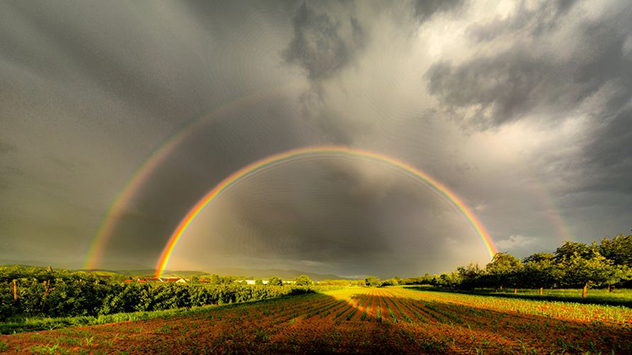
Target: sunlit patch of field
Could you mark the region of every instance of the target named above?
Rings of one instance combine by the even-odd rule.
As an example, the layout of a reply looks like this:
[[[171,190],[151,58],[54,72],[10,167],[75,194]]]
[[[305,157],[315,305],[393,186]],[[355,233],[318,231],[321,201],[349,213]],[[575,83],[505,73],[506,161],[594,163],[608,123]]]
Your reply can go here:
[[[74,327],[56,330],[0,336],[0,351],[28,353],[117,354],[165,353],[174,354],[239,352],[244,353],[447,353],[535,354],[550,353],[632,353],[632,308],[569,303],[511,299],[487,296],[432,292],[400,287],[380,288],[351,287],[338,290],[224,307],[211,308],[196,313],[167,315],[160,318],[95,326]]]

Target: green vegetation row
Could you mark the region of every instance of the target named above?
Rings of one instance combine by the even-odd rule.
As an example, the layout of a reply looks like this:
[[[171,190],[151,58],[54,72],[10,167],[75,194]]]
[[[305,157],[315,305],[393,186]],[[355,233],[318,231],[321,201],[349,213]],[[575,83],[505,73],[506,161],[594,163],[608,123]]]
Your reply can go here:
[[[89,325],[98,325],[112,323],[131,321],[144,321],[159,318],[168,319],[178,316],[184,316],[207,313],[211,310],[217,311],[224,309],[228,309],[242,305],[243,303],[232,303],[234,304],[214,305],[210,305],[197,307],[150,311],[139,311],[128,313],[119,313],[103,315],[91,316],[45,317],[27,317],[7,322],[0,322],[0,334],[11,334],[30,331],[49,330],[63,328],[70,326]],[[256,302],[264,302],[271,305],[277,302],[283,302],[283,299],[290,296],[284,296],[278,298],[263,300],[258,300],[248,301],[244,303]],[[302,297],[308,297],[311,295],[308,294],[296,297],[300,301]],[[291,296],[294,300],[295,296]]]
[[[111,282],[96,275],[72,273],[65,271],[38,270],[34,268],[14,268],[0,268],[0,321],[4,322],[14,319],[37,316],[59,317],[76,316],[94,316],[128,312],[164,310],[212,305],[230,304],[313,292],[309,286],[291,285],[268,285],[218,284],[136,283]]]
[[[448,288],[469,290],[481,288],[489,288],[500,290],[509,288],[516,292],[518,288],[538,289],[541,296],[543,288],[583,288],[582,297],[586,298],[587,288],[592,287],[604,287],[611,291],[613,287],[628,287],[632,276],[632,235],[630,236],[618,236],[612,239],[606,238],[599,242],[594,242],[590,245],[567,241],[553,253],[536,253],[521,260],[508,253],[502,252],[496,254],[490,263],[483,268],[474,263],[458,268],[454,272],[431,276],[427,274],[425,276],[405,279],[395,278],[383,281],[373,277],[366,278],[365,283],[369,286],[385,286],[403,284],[424,284]]]

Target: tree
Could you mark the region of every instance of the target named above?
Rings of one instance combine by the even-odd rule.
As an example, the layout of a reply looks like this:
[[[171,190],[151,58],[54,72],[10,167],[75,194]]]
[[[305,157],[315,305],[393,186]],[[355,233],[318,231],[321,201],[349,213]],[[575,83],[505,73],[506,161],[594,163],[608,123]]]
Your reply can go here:
[[[591,248],[589,254],[583,255],[576,251],[569,257],[564,257],[562,262],[565,272],[565,280],[567,285],[574,286],[582,286],[582,297],[585,298],[589,286],[593,284],[599,285],[611,282],[616,271],[613,261],[605,258],[595,249]]]
[[[628,236],[619,235],[610,240],[611,239],[604,238],[598,248],[599,253],[606,258],[613,261],[615,265],[621,265],[629,267],[632,267],[632,235]]]
[[[505,284],[516,287],[519,277],[519,273],[522,269],[522,265],[521,261],[510,254],[505,252],[499,252],[494,255],[491,263],[487,264],[486,270],[491,282],[498,286],[501,290]],[[515,288],[513,292],[516,292]]]
[[[295,280],[296,285],[301,286],[309,286],[313,284],[312,280],[306,275],[299,275]]]
[[[271,286],[282,286],[283,284],[282,280],[279,278],[275,276],[271,278],[270,278],[268,282],[268,285]]]
[[[607,286],[609,292],[612,292],[613,286],[621,282],[622,281],[626,281],[632,279],[632,268],[628,267],[624,265],[618,265],[614,264],[608,274],[607,273],[606,280],[602,283]]]
[[[483,271],[479,268],[478,264],[471,263],[464,267],[458,267],[457,271],[460,276],[461,280],[461,286],[465,288],[472,288],[480,284],[481,280],[480,279],[483,273]]]
[[[393,278],[385,280],[382,282],[382,286],[394,286],[399,285],[399,281],[397,279]]]
[[[438,284],[438,286],[442,286],[451,288],[455,288],[459,286],[463,280],[461,276],[458,272],[453,272],[451,273],[444,273],[439,276],[436,281]]]
[[[381,285],[381,281],[376,277],[372,276],[368,276],[365,280],[365,285],[371,287],[376,287]]]
[[[255,279],[255,285],[264,285],[263,281],[261,279],[257,279],[256,281]]]
[[[563,245],[555,250],[555,259],[559,262],[565,259],[570,259],[575,253],[581,257],[588,258],[591,254],[591,248],[583,243],[569,241],[565,241]]]
[[[220,277],[220,280],[221,284],[231,284],[236,281],[236,278],[232,276],[223,276],[225,277]]]
[[[432,284],[433,277],[431,276],[427,273],[425,273],[421,280],[421,283],[424,284],[428,285]]]
[[[536,253],[524,259],[524,267],[521,274],[521,284],[522,284],[528,287],[539,288],[539,294],[542,295],[543,288],[551,288],[561,281],[564,274],[562,269],[556,264],[554,255],[549,253]]]
[[[209,283],[213,285],[218,285],[222,283],[222,281],[219,275],[213,274],[209,279]]]

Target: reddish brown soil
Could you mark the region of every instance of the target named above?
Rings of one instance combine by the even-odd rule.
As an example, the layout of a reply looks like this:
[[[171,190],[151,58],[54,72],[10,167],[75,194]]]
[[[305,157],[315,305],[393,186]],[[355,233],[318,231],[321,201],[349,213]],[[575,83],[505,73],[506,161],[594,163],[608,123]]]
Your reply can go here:
[[[493,306],[487,307],[434,297],[421,297],[419,292],[399,289],[368,289],[356,288],[341,296],[345,302],[325,294],[304,298],[291,298],[270,302],[250,303],[231,308],[213,309],[192,315],[182,315],[153,320],[71,328],[4,336],[0,336],[0,350],[9,353],[47,353],[142,354],[265,353],[281,354],[292,353],[478,353],[582,353],[627,353],[632,329],[625,325],[598,325],[510,312],[501,312]],[[378,303],[381,309],[382,321],[376,322],[376,312]],[[357,311],[349,321],[345,317],[357,307]],[[397,321],[393,322],[388,307],[396,314]],[[340,316],[335,316],[349,305],[353,306]],[[368,310],[366,318],[361,317]]]

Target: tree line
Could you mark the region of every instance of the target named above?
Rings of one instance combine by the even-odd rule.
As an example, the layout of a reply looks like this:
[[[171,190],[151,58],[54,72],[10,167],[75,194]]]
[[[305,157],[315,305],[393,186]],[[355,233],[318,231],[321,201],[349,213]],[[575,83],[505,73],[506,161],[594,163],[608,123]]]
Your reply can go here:
[[[301,285],[283,285],[277,277],[271,285],[246,285],[232,282],[228,283],[226,278],[219,283],[213,284],[191,283],[185,284],[152,282],[146,283],[113,281],[90,273],[74,273],[64,270],[55,270],[33,267],[0,267],[0,322],[14,317],[29,316],[48,316],[52,317],[73,316],[94,316],[125,312],[162,310],[197,306],[227,304],[312,292],[309,286],[311,280],[302,276],[299,280]]]
[[[527,288],[538,289],[541,295],[544,288],[581,288],[584,299],[589,287],[606,287],[610,291],[614,287],[626,286],[632,278],[632,236],[619,235],[611,239],[607,238],[589,245],[583,243],[567,241],[552,253],[539,252],[520,259],[506,252],[498,252],[483,269],[473,262],[452,272],[431,276],[427,274],[423,276],[403,279],[395,278],[382,281],[374,277],[369,277],[364,281],[368,285],[425,284],[443,287],[460,289],[491,288],[499,289],[513,288],[515,293],[518,288]]]

